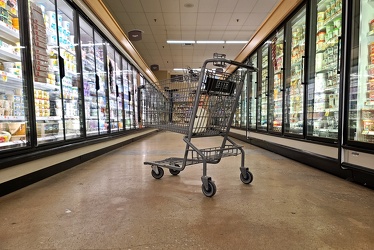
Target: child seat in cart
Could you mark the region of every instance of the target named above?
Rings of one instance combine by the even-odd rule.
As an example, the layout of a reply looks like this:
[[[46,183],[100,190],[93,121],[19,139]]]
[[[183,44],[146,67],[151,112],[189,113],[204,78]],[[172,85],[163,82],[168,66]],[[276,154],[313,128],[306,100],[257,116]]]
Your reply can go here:
[[[258,71],[252,66],[226,59],[223,54],[215,54],[214,58],[206,60],[203,64],[200,72],[187,71],[183,76],[162,81],[155,85],[149,84],[144,87],[143,114],[143,124],[147,127],[151,127],[183,134],[183,139],[186,144],[184,157],[171,157],[163,160],[143,162],[147,165],[151,165],[153,178],[160,179],[164,174],[163,168],[168,168],[171,175],[178,175],[186,166],[203,163],[202,188],[203,194],[208,197],[214,196],[216,192],[215,182],[207,174],[207,164],[217,164],[225,157],[241,155],[240,178],[243,183],[248,184],[252,182],[254,176],[244,164],[245,153],[242,147],[238,145],[228,136],[245,80],[251,72]],[[216,136],[222,138],[218,146],[206,148],[200,148],[194,143],[196,138],[212,137]],[[234,72],[229,74],[222,71],[223,67],[230,65],[237,68]],[[217,69],[207,69],[212,65],[220,68]]]

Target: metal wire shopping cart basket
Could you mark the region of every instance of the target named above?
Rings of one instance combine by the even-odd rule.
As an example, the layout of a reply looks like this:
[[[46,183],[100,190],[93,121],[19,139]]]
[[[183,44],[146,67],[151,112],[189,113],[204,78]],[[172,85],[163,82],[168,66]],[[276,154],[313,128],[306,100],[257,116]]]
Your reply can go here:
[[[229,132],[244,82],[250,72],[257,71],[255,67],[220,57],[206,60],[201,69],[200,73],[190,72],[178,78],[167,79],[155,85],[146,85],[144,93],[143,122],[146,127],[152,127],[183,134],[185,135],[183,139],[186,144],[184,157],[172,157],[157,161],[147,161],[143,164],[151,165],[153,178],[160,179],[164,174],[163,168],[168,168],[171,174],[178,175],[186,166],[203,163],[202,190],[205,196],[210,197],[216,193],[216,185],[207,174],[207,164],[217,164],[224,157],[241,155],[240,178],[243,183],[248,184],[252,182],[254,176],[244,165],[244,149],[228,137]],[[193,139],[206,137],[217,136],[222,137],[222,141],[219,146],[207,148],[199,148],[193,143]],[[223,73],[223,71],[206,69],[209,64],[222,67],[229,65],[237,66],[238,70],[231,74]]]

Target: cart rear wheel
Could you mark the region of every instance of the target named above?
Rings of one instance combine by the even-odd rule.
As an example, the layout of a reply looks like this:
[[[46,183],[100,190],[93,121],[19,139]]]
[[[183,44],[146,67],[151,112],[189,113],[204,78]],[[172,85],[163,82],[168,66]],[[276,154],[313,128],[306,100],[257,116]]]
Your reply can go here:
[[[253,176],[251,172],[247,170],[246,173],[246,174],[244,177],[242,173],[240,175],[240,180],[245,184],[250,184],[253,180]]]
[[[205,189],[205,187],[203,183],[202,186],[202,190],[203,194],[207,197],[211,197],[215,195],[216,191],[216,186],[214,182],[213,181],[209,181],[208,184],[208,189]]]
[[[158,174],[152,169],[151,173],[152,175],[155,179],[159,179],[163,177],[164,173],[164,172],[163,168],[159,167],[157,167],[158,173]]]
[[[170,174],[174,175],[175,176],[179,174],[180,172],[180,170],[170,169],[169,170]]]

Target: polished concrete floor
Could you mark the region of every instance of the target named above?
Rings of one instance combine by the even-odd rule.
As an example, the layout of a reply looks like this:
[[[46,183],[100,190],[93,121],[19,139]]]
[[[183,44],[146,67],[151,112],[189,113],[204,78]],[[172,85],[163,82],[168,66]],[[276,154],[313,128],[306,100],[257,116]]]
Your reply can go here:
[[[163,132],[131,144],[25,188],[0,198],[0,249],[351,249],[374,249],[374,191],[245,143],[246,163],[255,177],[251,185],[244,185],[239,178],[240,156],[224,158],[219,165],[210,165],[208,173],[217,184],[217,194],[211,198],[204,197],[201,190],[202,165],[189,166],[177,176],[172,176],[166,170],[163,179],[157,180],[152,177],[150,166],[143,165],[144,161],[159,160],[173,156],[182,156],[184,151],[182,135]],[[206,138],[198,147],[209,147],[218,143],[217,138]]]

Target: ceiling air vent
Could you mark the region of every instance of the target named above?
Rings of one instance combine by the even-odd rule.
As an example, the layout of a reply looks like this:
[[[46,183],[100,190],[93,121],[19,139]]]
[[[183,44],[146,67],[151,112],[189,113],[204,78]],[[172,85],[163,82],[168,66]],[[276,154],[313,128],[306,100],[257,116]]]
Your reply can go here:
[[[150,66],[152,71],[158,71],[159,69],[159,65],[154,64]]]
[[[191,43],[183,43],[182,46],[185,47],[191,47],[194,45]]]
[[[132,30],[128,32],[128,36],[131,42],[132,41],[138,41],[142,40],[142,35],[143,31],[139,30]]]

